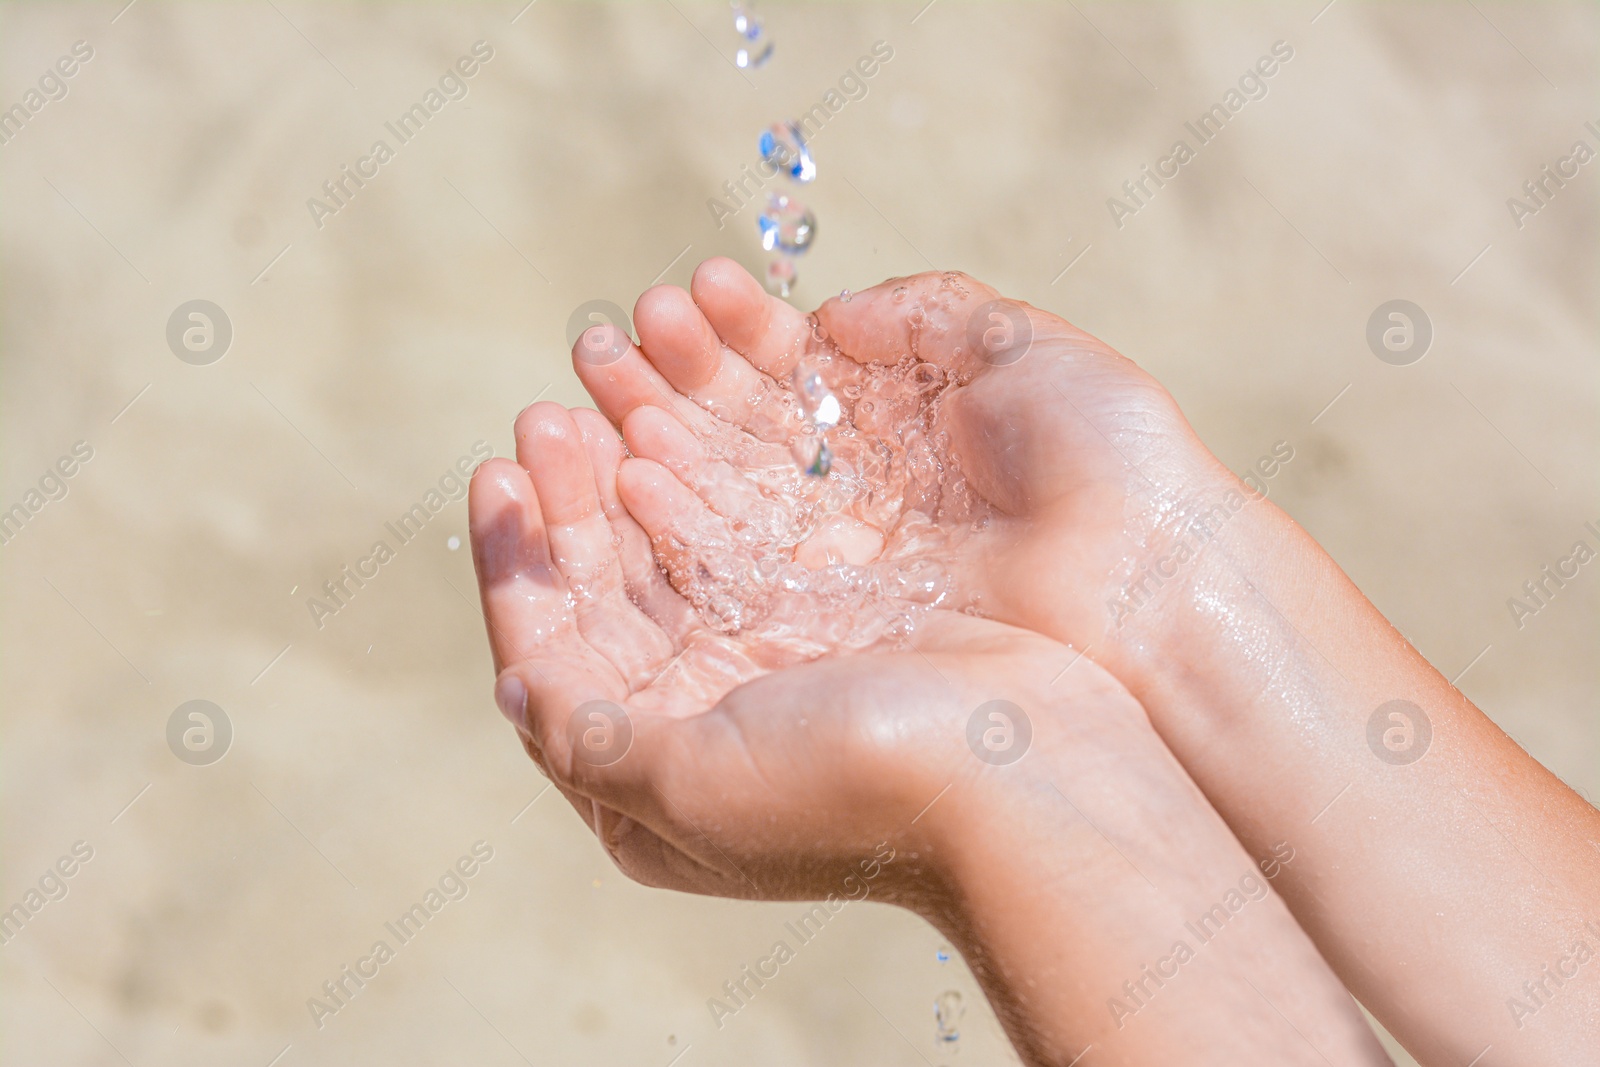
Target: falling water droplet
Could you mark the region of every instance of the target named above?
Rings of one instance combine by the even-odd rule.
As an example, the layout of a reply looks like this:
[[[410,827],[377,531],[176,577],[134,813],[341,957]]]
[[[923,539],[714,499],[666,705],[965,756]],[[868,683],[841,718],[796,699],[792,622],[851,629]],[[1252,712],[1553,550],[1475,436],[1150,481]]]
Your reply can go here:
[[[806,250],[812,242],[816,228],[816,217],[804,204],[783,193],[770,193],[757,220],[763,248],[768,251],[778,250],[790,254],[797,254]]]
[[[954,990],[948,990],[937,997],[934,1002],[936,1029],[935,1040],[941,1043],[952,1044],[960,1040],[959,1021],[964,1012],[961,994]]]
[[[819,372],[801,365],[795,368],[792,379],[794,388],[807,418],[814,427],[824,431],[837,425],[840,419],[841,409],[838,399],[823,381]]]
[[[849,289],[843,289],[839,296],[839,300],[843,303],[847,303],[851,302],[853,295]]]
[[[760,37],[762,30],[762,24],[759,18],[744,4],[735,0],[732,4],[735,30],[742,36],[750,40],[754,40]]]
[[[766,284],[769,291],[777,293],[780,297],[788,298],[797,278],[797,271],[793,261],[786,256],[779,256],[768,262],[766,269]]]
[[[819,434],[805,434],[796,438],[792,446],[792,452],[801,471],[808,476],[821,478],[828,475],[831,469],[832,453],[825,439]]]
[[[735,51],[735,65],[742,69],[755,69],[764,65],[772,57],[774,46],[770,39],[763,42],[755,42],[752,47],[747,48],[742,46]]]
[[[452,535],[447,539],[447,548],[451,551],[455,551],[459,549],[460,545],[460,537]]]
[[[945,949],[941,948],[942,949],[936,949],[936,959],[940,964],[948,963],[951,957],[949,952]]]
[[[806,183],[813,181],[816,176],[816,167],[799,126],[793,122],[780,122],[774,124],[761,134],[758,145],[761,158],[774,168],[774,172],[784,172],[797,182]]]

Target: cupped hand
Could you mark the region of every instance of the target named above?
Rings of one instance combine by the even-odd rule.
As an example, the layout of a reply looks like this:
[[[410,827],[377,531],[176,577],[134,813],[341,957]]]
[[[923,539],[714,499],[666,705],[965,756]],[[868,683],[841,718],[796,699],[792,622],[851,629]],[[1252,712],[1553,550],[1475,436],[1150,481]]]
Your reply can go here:
[[[995,769],[965,741],[972,713],[994,699],[1031,707],[1076,703],[1092,721],[1143,719],[1142,708],[1109,676],[1065,647],[1033,634],[951,612],[925,611],[913,647],[889,637],[868,650],[771,671],[770,635],[750,637],[709,626],[654,566],[649,537],[623,505],[618,487],[637,498],[652,492],[647,460],[622,461],[621,443],[599,414],[546,403],[528,409],[517,421],[517,461],[491,460],[473,478],[470,501],[473,548],[498,678],[495,696],[532,757],[570,799],[626,874],[648,884],[729,896],[798,899],[852,894],[846,878],[858,885],[888,869],[873,889],[891,898],[933,892],[927,865],[938,849],[939,814],[921,815],[950,786],[969,791]]]
[[[727,633],[760,633],[796,604],[778,595],[800,591],[821,604],[849,597],[863,614],[891,615],[914,644],[919,604],[980,613],[1089,649],[1116,670],[1127,621],[1147,604],[1124,593],[1135,573],[1170,550],[1186,526],[1241,488],[1199,442],[1166,391],[1125,357],[1056,316],[1014,301],[959,273],[928,273],[830,300],[809,317],[769,295],[736,263],[716,258],[699,266],[689,292],[663,285],[645,292],[635,310],[638,346],[610,327],[595,327],[575,348],[575,368],[602,412],[622,430],[635,464],[649,471],[649,492],[622,489],[623,502],[650,535],[672,581],[701,616]],[[834,454],[832,473],[820,479],[802,473],[794,457],[814,448],[795,385],[797,373],[817,373],[841,403],[841,422],[825,434]]]

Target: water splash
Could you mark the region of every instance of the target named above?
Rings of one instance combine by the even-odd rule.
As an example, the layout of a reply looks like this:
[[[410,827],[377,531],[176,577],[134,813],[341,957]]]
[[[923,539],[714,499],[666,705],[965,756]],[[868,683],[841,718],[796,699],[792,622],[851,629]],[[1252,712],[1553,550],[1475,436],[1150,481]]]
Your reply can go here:
[[[952,607],[959,561],[952,540],[989,520],[989,507],[967,484],[958,466],[951,465],[941,412],[947,392],[964,384],[962,376],[923,365],[909,353],[894,364],[862,364],[843,353],[809,321],[793,355],[800,372],[782,383],[793,454],[774,467],[726,452],[718,456],[744,471],[744,481],[728,500],[727,523],[677,531],[657,547],[671,582],[710,628],[739,638],[743,654],[773,666],[803,662],[831,653],[888,644],[908,649],[930,610]]]

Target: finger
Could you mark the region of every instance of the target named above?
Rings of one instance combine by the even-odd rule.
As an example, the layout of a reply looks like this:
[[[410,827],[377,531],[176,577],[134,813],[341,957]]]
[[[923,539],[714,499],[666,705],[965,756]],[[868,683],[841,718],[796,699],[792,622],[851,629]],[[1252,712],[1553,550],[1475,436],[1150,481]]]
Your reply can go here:
[[[547,401],[529,406],[516,422],[517,461],[528,470],[537,495],[553,562],[565,581],[579,630],[586,642],[617,668],[632,690],[648,683],[677,651],[669,637],[629,599],[610,524],[603,512],[593,472],[577,426],[563,406]]]
[[[760,283],[732,259],[717,256],[701,263],[694,273],[690,290],[693,300],[723,344],[744,357],[752,367],[781,382],[787,381],[811,337],[811,329],[801,311],[766,292]]]
[[[634,319],[646,359],[680,392],[723,421],[746,430],[766,440],[787,440],[799,426],[786,417],[792,406],[784,392],[766,375],[755,369],[741,354],[726,346],[688,293],[674,286],[658,286],[646,291],[636,303]]]
[[[625,699],[628,691],[620,675],[582,640],[572,613],[566,609],[566,585],[552,562],[535,490],[524,470],[508,460],[494,459],[483,464],[474,475],[469,492],[470,526],[474,557],[497,676],[494,694],[502,713],[526,736],[529,721],[538,709],[552,703],[571,707],[591,698]]]
[[[711,455],[703,443],[673,418],[656,409],[641,408],[632,413],[623,424],[623,435],[633,456],[657,461],[704,501],[714,511],[728,520],[732,529],[749,531],[747,539],[776,540],[785,534],[790,524],[789,510],[760,492],[762,466],[772,475],[794,481],[794,463],[787,448],[775,445],[751,449],[751,454],[741,458],[739,470],[725,460]]]
[[[656,406],[673,413],[697,432],[711,432],[719,424],[712,416],[683,396],[650,363],[624,332],[609,324],[592,326],[581,334],[572,351],[573,366],[580,380],[600,411],[616,426],[633,410],[644,405]]]
[[[647,459],[632,458],[623,462],[618,473],[619,497],[650,538],[657,556],[665,567],[674,587],[716,628],[728,632],[740,629],[746,612],[742,598],[758,583],[754,554],[735,540],[727,520],[710,510],[704,502],[662,465]]]
[[[618,541],[617,550],[629,597],[679,645],[700,624],[691,607],[672,587],[656,564],[649,537],[621,502],[617,489],[617,473],[623,457],[621,442],[616,432],[599,413],[590,409],[574,409],[571,414],[580,431],[593,473],[600,504]]]
[[[1004,339],[1017,346],[1024,342],[1017,334],[1031,334],[1034,310],[1019,301],[1000,300],[996,290],[958,272],[928,272],[905,278],[892,279],[852,296],[848,303],[839,297],[830,298],[817,310],[818,321],[843,352],[859,362],[894,364],[913,352],[921,360],[947,367],[961,368],[1001,362],[1011,351],[999,347]]]
[[[564,606],[566,588],[552,561],[537,498],[526,472],[510,460],[495,458],[483,463],[474,474],[469,491],[469,527],[484,614],[497,673],[508,665],[531,657],[547,642],[565,638],[574,625]]]

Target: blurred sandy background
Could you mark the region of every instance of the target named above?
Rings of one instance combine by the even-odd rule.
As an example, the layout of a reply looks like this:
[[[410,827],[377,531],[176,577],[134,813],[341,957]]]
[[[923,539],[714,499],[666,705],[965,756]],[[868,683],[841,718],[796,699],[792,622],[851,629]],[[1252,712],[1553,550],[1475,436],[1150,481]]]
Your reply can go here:
[[[340,1064],[893,1065],[1015,1062],[968,974],[917,919],[873,905],[851,906],[719,1032],[705,1003],[802,910],[648,892],[621,879],[568,808],[544,787],[496,711],[465,537],[465,504],[451,502],[320,630],[305,604],[482,440],[508,455],[512,417],[536,396],[583,402],[566,354],[566,320],[587,299],[631,300],[655,279],[685,285],[697,260],[721,252],[761,269],[752,208],[718,228],[705,202],[750,162],[761,127],[812,107],[879,40],[894,56],[816,136],[818,240],[801,264],[797,303],[933,266],[961,268],[1101,334],[1167,383],[1215,450],[1239,472],[1282,440],[1296,452],[1270,489],[1436,665],[1558,775],[1600,796],[1595,655],[1600,563],[1590,564],[1519,630],[1505,602],[1598,524],[1594,162],[1517,228],[1505,201],[1594,132],[1600,11],[1584,3],[1156,5],[765,5],[772,63],[742,74],[727,5],[164,4],[0,5],[0,108],[15,105],[81,39],[94,54],[1,150],[3,509],[19,503],[80,440],[94,453],[3,547],[3,908],[15,905],[78,840],[94,854],[0,951],[3,1058],[15,1064]],[[350,1005],[316,1029],[306,1003],[481,839],[494,857]],[[1119,230],[1106,204],[1279,40],[1295,53],[1224,131]],[[340,212],[316,225],[306,204],[481,39],[494,57]],[[1396,297],[1417,302],[1433,322],[1432,350],[1410,367],[1380,363],[1364,340],[1372,310]],[[209,767],[181,763],[165,739],[173,709],[195,698],[216,702],[232,724],[231,749]],[[195,298],[224,308],[234,334],[225,358],[205,367],[178,360],[165,339],[169,315]],[[931,1004],[946,989],[967,998],[958,1046],[936,1043]]]

